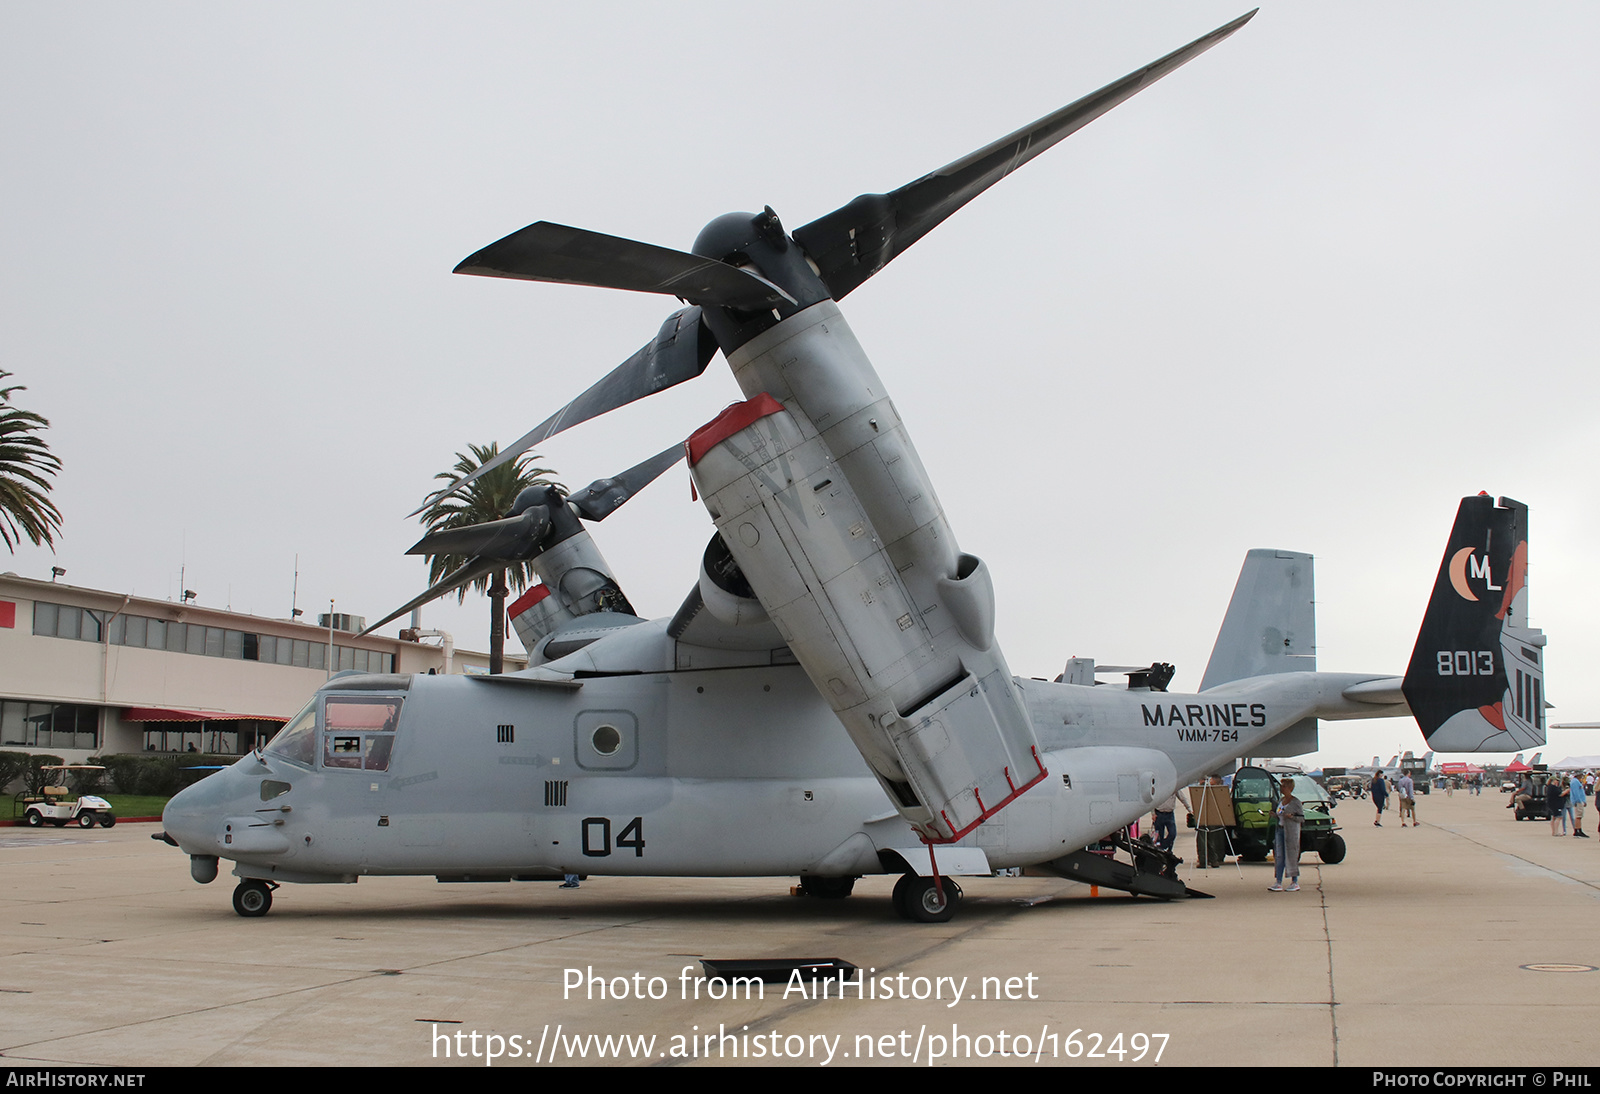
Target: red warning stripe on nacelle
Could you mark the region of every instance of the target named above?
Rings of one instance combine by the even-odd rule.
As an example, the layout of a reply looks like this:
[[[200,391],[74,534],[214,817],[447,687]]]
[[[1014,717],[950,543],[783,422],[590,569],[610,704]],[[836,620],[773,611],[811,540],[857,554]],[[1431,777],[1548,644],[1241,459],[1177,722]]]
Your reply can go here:
[[[541,583],[533,586],[511,604],[507,611],[508,618],[515,619],[528,609],[550,595],[549,587]]]
[[[685,443],[689,463],[692,468],[704,455],[719,443],[762,418],[784,410],[782,404],[768,394],[763,392],[750,400],[729,405],[714,419],[694,432]]]

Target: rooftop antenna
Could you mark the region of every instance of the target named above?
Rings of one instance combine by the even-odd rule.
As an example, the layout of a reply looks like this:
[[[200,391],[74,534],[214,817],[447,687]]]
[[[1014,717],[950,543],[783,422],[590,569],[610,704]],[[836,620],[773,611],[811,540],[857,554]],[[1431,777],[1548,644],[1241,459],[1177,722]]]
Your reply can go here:
[[[298,566],[298,555],[296,553],[294,563],[294,581],[292,593],[291,613],[290,617],[291,621],[297,620],[303,613],[297,606]]]

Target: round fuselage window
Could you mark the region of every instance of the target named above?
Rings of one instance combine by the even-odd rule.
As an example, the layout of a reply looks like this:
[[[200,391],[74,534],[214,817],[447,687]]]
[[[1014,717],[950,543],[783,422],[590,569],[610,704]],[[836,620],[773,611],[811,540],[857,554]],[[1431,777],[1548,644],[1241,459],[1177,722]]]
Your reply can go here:
[[[595,751],[601,755],[609,756],[615,753],[621,745],[621,734],[615,726],[605,724],[596,728],[592,736],[592,744]]]

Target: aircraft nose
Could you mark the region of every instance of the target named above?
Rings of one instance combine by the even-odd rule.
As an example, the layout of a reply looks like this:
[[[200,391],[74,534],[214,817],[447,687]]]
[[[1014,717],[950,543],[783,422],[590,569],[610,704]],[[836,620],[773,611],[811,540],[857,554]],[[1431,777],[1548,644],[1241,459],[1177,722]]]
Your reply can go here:
[[[163,830],[179,844],[180,848],[191,853],[202,853],[202,845],[207,842],[204,837],[205,826],[197,808],[196,795],[198,784],[180,792],[168,801],[162,813]]]
[[[162,820],[165,832],[178,842],[181,849],[190,854],[217,854],[221,846],[220,829],[229,802],[238,797],[238,786],[231,785],[237,780],[230,779],[231,771],[224,769],[181,791],[169,800],[163,811]]]

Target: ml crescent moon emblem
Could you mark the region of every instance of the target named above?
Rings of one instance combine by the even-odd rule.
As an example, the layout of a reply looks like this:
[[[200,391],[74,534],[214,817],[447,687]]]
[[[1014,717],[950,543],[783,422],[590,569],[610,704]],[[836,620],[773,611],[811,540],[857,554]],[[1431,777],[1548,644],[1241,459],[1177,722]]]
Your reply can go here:
[[[1463,547],[1452,556],[1448,568],[1450,582],[1457,593],[1467,601],[1477,602],[1479,598],[1473,593],[1467,584],[1466,573],[1468,564],[1473,552],[1473,547]]]

